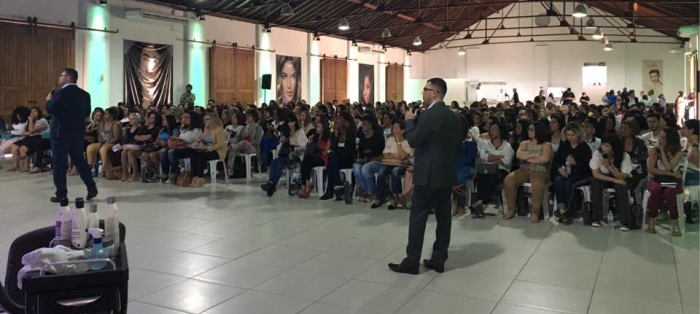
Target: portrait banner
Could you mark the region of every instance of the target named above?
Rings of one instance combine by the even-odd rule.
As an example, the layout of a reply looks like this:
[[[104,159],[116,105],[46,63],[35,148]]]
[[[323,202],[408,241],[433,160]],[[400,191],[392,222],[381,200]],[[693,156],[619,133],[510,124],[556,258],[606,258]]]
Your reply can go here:
[[[643,60],[642,63],[643,70],[642,75],[643,88],[645,92],[653,91],[653,95],[657,96],[663,93],[663,81],[662,77],[663,73],[663,60]]]
[[[153,105],[159,107],[168,104],[172,104],[173,92],[173,51],[172,46],[167,45],[137,42],[125,40],[124,45],[124,98],[126,104],[146,108]]]
[[[359,91],[358,99],[366,104],[374,104],[374,66],[366,64],[359,64],[359,85],[358,93]]]
[[[277,98],[276,100],[279,105],[285,105],[291,103],[296,103],[301,100],[302,82],[301,61],[300,57],[276,55],[276,72]]]

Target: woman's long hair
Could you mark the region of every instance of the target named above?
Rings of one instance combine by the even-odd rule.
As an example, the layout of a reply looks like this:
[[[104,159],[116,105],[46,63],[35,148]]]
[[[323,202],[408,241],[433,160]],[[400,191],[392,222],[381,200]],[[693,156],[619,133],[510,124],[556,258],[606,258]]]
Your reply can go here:
[[[673,127],[668,127],[664,129],[665,136],[666,142],[665,141],[664,151],[671,156],[675,156],[679,152],[681,151],[680,137],[677,129],[674,125]]]

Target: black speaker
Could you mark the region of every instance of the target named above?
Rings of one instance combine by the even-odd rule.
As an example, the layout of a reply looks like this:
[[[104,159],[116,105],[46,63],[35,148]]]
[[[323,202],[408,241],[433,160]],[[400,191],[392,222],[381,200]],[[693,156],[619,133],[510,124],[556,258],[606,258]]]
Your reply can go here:
[[[262,76],[262,89],[266,90],[270,90],[271,88],[271,74],[265,74],[263,75]]]

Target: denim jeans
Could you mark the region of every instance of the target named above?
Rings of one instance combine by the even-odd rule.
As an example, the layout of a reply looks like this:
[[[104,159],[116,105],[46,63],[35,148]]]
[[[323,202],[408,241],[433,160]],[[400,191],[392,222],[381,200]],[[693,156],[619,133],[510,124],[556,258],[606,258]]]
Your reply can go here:
[[[474,176],[474,168],[470,166],[465,166],[458,169],[457,172],[458,180],[458,184],[461,188],[465,189],[467,180],[471,180]],[[458,195],[457,198],[458,205],[464,207],[466,204],[466,196]]]
[[[363,164],[359,163],[355,163],[353,166],[353,172],[358,184],[364,193],[368,194],[372,194],[374,190],[375,181],[374,174],[378,173],[382,166],[381,162],[377,161],[371,161]]]
[[[573,194],[575,182],[576,183],[585,179],[586,179],[586,176],[580,175],[572,175],[566,178],[558,174],[554,181],[554,186],[556,198],[558,204],[555,203],[557,211],[563,208],[568,208]]]
[[[269,182],[275,185],[277,185],[288,162],[289,158],[286,156],[282,156],[272,160],[269,169]]]
[[[382,165],[378,173],[377,180],[377,185],[375,191],[375,195],[378,200],[383,203],[385,198],[385,184],[386,176],[390,175],[391,179],[391,194],[397,194],[401,193],[401,179],[407,169],[405,167],[395,166]]]

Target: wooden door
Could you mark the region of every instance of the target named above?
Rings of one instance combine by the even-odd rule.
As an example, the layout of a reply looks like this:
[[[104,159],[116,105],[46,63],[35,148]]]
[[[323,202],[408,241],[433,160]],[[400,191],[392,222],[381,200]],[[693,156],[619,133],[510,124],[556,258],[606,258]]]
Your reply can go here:
[[[404,81],[403,72],[403,65],[387,65],[386,70],[386,100],[403,100],[404,96],[403,79]]]
[[[341,101],[347,98],[347,60],[329,59],[321,59],[321,79],[322,101],[325,102],[331,102],[335,100]]]
[[[255,102],[255,95],[254,51],[250,50],[216,47],[210,48],[210,80],[209,84],[210,88],[210,97],[219,103],[225,103],[230,104],[236,101],[246,104]]]

